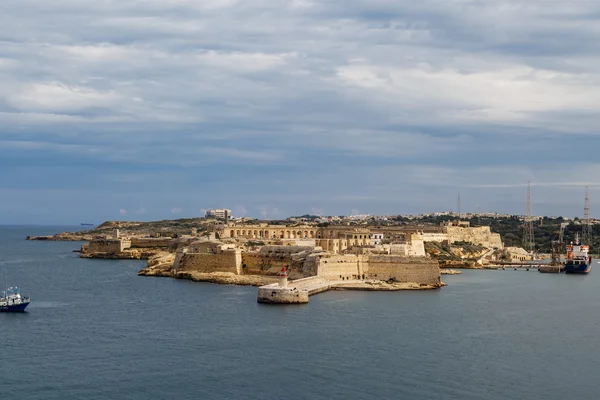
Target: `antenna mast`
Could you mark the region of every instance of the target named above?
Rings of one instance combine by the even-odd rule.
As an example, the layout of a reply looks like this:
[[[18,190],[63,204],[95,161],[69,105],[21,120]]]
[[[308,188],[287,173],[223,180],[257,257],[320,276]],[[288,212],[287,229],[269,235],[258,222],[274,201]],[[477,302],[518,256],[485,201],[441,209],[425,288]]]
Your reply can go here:
[[[587,185],[586,188],[584,207],[584,221],[582,239],[582,244],[592,245],[592,231],[591,227],[590,208],[589,189]]]
[[[531,184],[532,183],[528,182],[527,196],[526,213],[527,211],[524,223],[523,248],[530,253],[533,254],[535,249],[534,239],[533,222],[532,212],[531,195]]]
[[[458,219],[460,222],[461,218],[461,212],[460,195],[460,190],[458,193],[457,203],[459,204],[457,204],[458,210]]]

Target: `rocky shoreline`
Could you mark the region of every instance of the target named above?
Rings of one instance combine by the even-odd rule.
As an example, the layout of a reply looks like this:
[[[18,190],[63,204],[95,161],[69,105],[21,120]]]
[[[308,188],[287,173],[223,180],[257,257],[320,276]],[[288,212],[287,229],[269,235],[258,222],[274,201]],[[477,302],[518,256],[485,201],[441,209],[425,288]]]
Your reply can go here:
[[[87,253],[81,250],[76,250],[74,251],[80,253],[80,258],[101,259],[126,259],[147,260],[155,256],[161,252],[154,249],[147,249],[142,248],[138,249],[130,249],[117,253],[103,253],[99,252]]]
[[[249,275],[236,275],[232,273],[220,272],[207,273],[179,271],[181,272],[174,272],[169,269],[156,267],[151,269],[147,268],[140,270],[137,275],[142,276],[167,277],[178,279],[185,279],[197,282],[204,282],[220,284],[228,284],[246,286],[254,286],[258,287],[275,283],[278,281],[278,277],[271,276]],[[412,290],[434,290],[447,285],[442,282],[440,286],[414,283],[390,283],[383,281],[370,281],[370,282],[339,284],[331,287],[331,290],[347,291],[389,291]],[[288,281],[291,286],[294,281]]]
[[[440,274],[445,275],[451,275],[462,274],[462,272],[454,269],[440,269]]]
[[[335,285],[331,287],[331,290],[340,290],[375,291],[388,291],[411,290],[434,290],[444,286],[446,286],[446,284],[442,282],[439,286],[435,285],[420,284],[412,282],[402,283],[391,283],[384,281],[369,281],[369,282],[342,284]]]
[[[107,237],[104,235],[83,234],[77,233],[63,232],[58,234],[53,235],[37,236],[26,236],[25,240],[38,241],[90,241],[96,239],[103,239]]]

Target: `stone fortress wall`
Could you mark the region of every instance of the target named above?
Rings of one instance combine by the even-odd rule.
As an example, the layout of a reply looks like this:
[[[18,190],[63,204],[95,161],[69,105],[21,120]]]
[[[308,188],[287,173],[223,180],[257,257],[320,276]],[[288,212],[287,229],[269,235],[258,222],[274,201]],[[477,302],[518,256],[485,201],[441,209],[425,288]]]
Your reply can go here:
[[[131,241],[127,239],[96,239],[91,241],[87,244],[82,246],[82,252],[93,253],[117,254],[131,247]]]
[[[503,244],[500,234],[491,232],[489,226],[474,227],[456,226],[442,226],[439,232],[415,232],[411,241],[413,245],[419,240],[423,242],[447,242],[451,244],[458,242],[466,242],[490,248],[503,249]]]
[[[408,257],[389,255],[369,255],[368,263],[367,276],[371,279],[377,279],[382,280],[395,279],[401,282],[414,282],[432,285],[439,285],[441,281],[439,265],[437,261],[431,258],[423,257]]]
[[[444,242],[448,241],[448,235],[445,233],[440,233],[429,232],[425,233],[419,233],[417,234],[421,239],[424,242]]]
[[[392,279],[398,282],[411,282],[427,284],[440,284],[440,270],[436,260],[425,257],[406,257],[398,255],[380,254],[332,254],[317,247],[283,246],[264,246],[257,252],[243,252],[235,248],[227,248],[231,245],[213,241],[200,241],[192,243],[189,247],[178,250],[173,269],[178,272],[191,271],[206,273],[219,272],[229,272],[239,275],[265,275],[274,276],[285,267],[291,280],[309,277],[317,277],[329,280],[369,279],[386,280]]]
[[[171,237],[159,238],[142,238],[134,237],[129,239],[131,243],[130,247],[135,248],[166,248],[169,246],[169,242],[173,239]]]
[[[448,237],[448,243],[463,242],[469,242],[474,244],[492,248],[503,249],[503,244],[500,235],[496,233],[492,233],[489,226],[473,227],[449,226],[445,227],[445,232]]]
[[[241,253],[238,251],[228,251],[217,254],[183,253],[176,261],[177,265],[173,268],[178,271],[191,271],[204,273],[221,272],[229,272],[238,275],[242,274],[241,263]]]
[[[291,279],[296,279],[308,276],[316,275],[317,268],[314,264],[314,259],[306,260],[315,250],[315,246],[264,246],[257,252],[243,252],[241,263],[243,274],[252,275],[276,275],[280,272],[282,268],[286,268]]]
[[[188,247],[181,247],[177,249],[173,269],[177,271],[185,270],[204,273],[219,272],[230,272],[238,275],[242,273],[242,254],[241,249],[237,248],[232,244],[227,244],[213,240],[197,240],[190,243]]]
[[[132,238],[120,237],[122,238],[108,239],[98,239],[90,240],[88,244],[84,244],[81,249],[82,254],[104,254],[117,255],[128,249],[167,249],[172,238]]]
[[[347,279],[366,279],[365,269],[368,269],[368,256],[349,254],[344,255],[325,255],[319,258],[317,276],[327,279],[334,280]]]
[[[240,238],[261,240],[314,239],[315,245],[334,253],[340,253],[354,246],[375,245],[385,241],[410,245],[414,248],[406,248],[405,255],[424,255],[424,242],[467,242],[491,248],[503,248],[502,241],[499,234],[491,232],[489,226],[471,227],[466,223],[452,224],[437,227],[391,226],[364,227],[346,226],[336,226],[318,227],[306,225],[291,226],[262,224],[254,225],[238,225],[231,223],[224,226],[219,234],[223,238]]]
[[[220,232],[220,238],[241,238],[261,240],[294,239],[313,239],[317,237],[318,227],[305,225],[300,226],[270,225],[265,223],[252,225],[238,225],[230,223],[223,226]]]

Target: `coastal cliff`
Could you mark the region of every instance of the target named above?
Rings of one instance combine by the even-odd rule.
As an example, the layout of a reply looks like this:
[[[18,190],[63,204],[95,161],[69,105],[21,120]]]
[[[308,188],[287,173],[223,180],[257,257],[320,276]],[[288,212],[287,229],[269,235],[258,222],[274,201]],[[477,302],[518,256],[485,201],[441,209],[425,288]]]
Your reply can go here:
[[[105,239],[114,238],[117,230],[120,232],[121,236],[140,237],[175,237],[187,234],[193,231],[198,232],[206,231],[215,221],[202,218],[189,218],[185,219],[154,221],[148,222],[126,221],[107,221],[91,229],[74,232],[62,232],[54,235],[36,236],[27,236],[26,240],[70,241],[88,241],[98,239]]]
[[[466,243],[444,244],[437,242],[425,242],[425,250],[428,255],[438,261],[441,268],[446,268],[450,267],[457,268],[467,268],[478,269],[483,267],[479,262],[491,250],[488,248],[483,246]]]
[[[51,241],[89,241],[97,239],[103,239],[108,237],[105,235],[94,234],[81,232],[77,233],[66,232],[62,232],[54,235],[36,236],[26,236],[26,240],[35,240],[40,241],[44,240]]]

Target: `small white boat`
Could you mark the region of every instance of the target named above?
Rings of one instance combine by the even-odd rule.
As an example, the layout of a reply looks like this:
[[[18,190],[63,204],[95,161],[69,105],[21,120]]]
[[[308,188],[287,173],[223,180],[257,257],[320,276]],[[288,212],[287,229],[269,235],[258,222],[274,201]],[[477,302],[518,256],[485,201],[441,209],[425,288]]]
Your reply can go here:
[[[30,304],[30,298],[27,296],[21,296],[19,289],[15,287],[10,287],[12,288],[7,288],[4,292],[0,292],[2,295],[0,298],[0,312],[24,312],[26,307]]]

